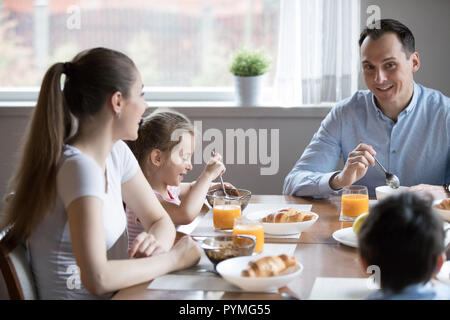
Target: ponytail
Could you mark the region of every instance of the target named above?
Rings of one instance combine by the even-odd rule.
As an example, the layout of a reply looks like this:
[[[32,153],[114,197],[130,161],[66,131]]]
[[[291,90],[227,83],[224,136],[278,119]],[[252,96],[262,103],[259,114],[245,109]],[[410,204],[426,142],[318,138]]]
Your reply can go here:
[[[13,192],[13,196],[6,202],[5,219],[0,225],[1,230],[11,227],[4,240],[14,244],[23,243],[30,235],[33,229],[45,216],[54,204],[56,192],[56,177],[58,166],[61,156],[63,143],[70,130],[70,115],[61,88],[61,76],[64,71],[64,63],[55,63],[46,73],[43,80],[37,104],[27,131],[21,154],[21,161],[15,171],[8,185],[8,193]]]

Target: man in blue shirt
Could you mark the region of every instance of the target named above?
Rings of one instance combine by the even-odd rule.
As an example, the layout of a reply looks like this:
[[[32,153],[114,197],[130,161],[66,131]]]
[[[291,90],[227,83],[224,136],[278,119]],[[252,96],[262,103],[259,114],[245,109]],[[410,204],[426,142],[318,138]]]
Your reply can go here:
[[[359,91],[333,108],[324,120],[301,157],[284,180],[283,194],[303,196],[325,197],[347,186],[357,183],[368,187],[370,196],[375,195],[375,187],[385,184],[385,176],[379,167],[375,166],[374,155],[387,170],[397,175],[402,186],[413,186],[412,190],[431,192],[437,198],[449,197],[446,183],[450,183],[450,99],[438,91],[424,87],[414,82],[413,75],[420,67],[419,54],[415,51],[414,38],[410,30],[398,21],[389,19],[382,19],[379,29],[365,29],[361,34],[359,42],[363,74],[368,90]],[[342,155],[345,167],[340,171],[334,171]]]

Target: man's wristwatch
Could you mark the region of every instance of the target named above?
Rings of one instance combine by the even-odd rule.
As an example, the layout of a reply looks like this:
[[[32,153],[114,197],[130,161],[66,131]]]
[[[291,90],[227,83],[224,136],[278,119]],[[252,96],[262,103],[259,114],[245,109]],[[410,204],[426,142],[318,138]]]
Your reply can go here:
[[[340,189],[335,189],[331,186],[331,182],[335,176],[339,174],[341,171],[339,171],[335,172],[330,178],[329,181],[329,185],[332,190],[337,191],[342,190]]]
[[[443,186],[445,191],[446,191],[447,194],[450,194],[450,184],[444,184]]]

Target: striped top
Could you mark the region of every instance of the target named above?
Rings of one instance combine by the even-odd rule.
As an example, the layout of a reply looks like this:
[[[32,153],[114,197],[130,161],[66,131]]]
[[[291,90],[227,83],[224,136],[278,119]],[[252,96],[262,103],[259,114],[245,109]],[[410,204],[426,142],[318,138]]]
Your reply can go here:
[[[128,239],[129,247],[130,248],[136,237],[141,233],[145,231],[139,220],[135,214],[127,208],[126,210],[127,222]],[[166,198],[157,191],[153,190],[160,201],[166,201],[175,204],[179,206],[181,202],[179,198],[180,190],[180,186],[167,186],[167,192],[170,198]]]

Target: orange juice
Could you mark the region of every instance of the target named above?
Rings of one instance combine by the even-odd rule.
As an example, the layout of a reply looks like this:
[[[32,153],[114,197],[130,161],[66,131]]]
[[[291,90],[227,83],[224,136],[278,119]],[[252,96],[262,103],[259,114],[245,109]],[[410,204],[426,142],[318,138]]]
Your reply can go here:
[[[345,216],[356,217],[364,213],[369,211],[369,200],[368,195],[360,194],[344,194],[341,201],[342,211],[342,215]]]
[[[263,250],[264,244],[264,230],[262,225],[260,224],[238,224],[234,226],[233,231],[233,235],[242,234],[255,236],[256,238],[256,242],[254,252],[260,252]]]
[[[213,207],[213,223],[215,228],[222,229],[233,229],[234,219],[241,217],[241,209],[240,205],[217,205]]]

